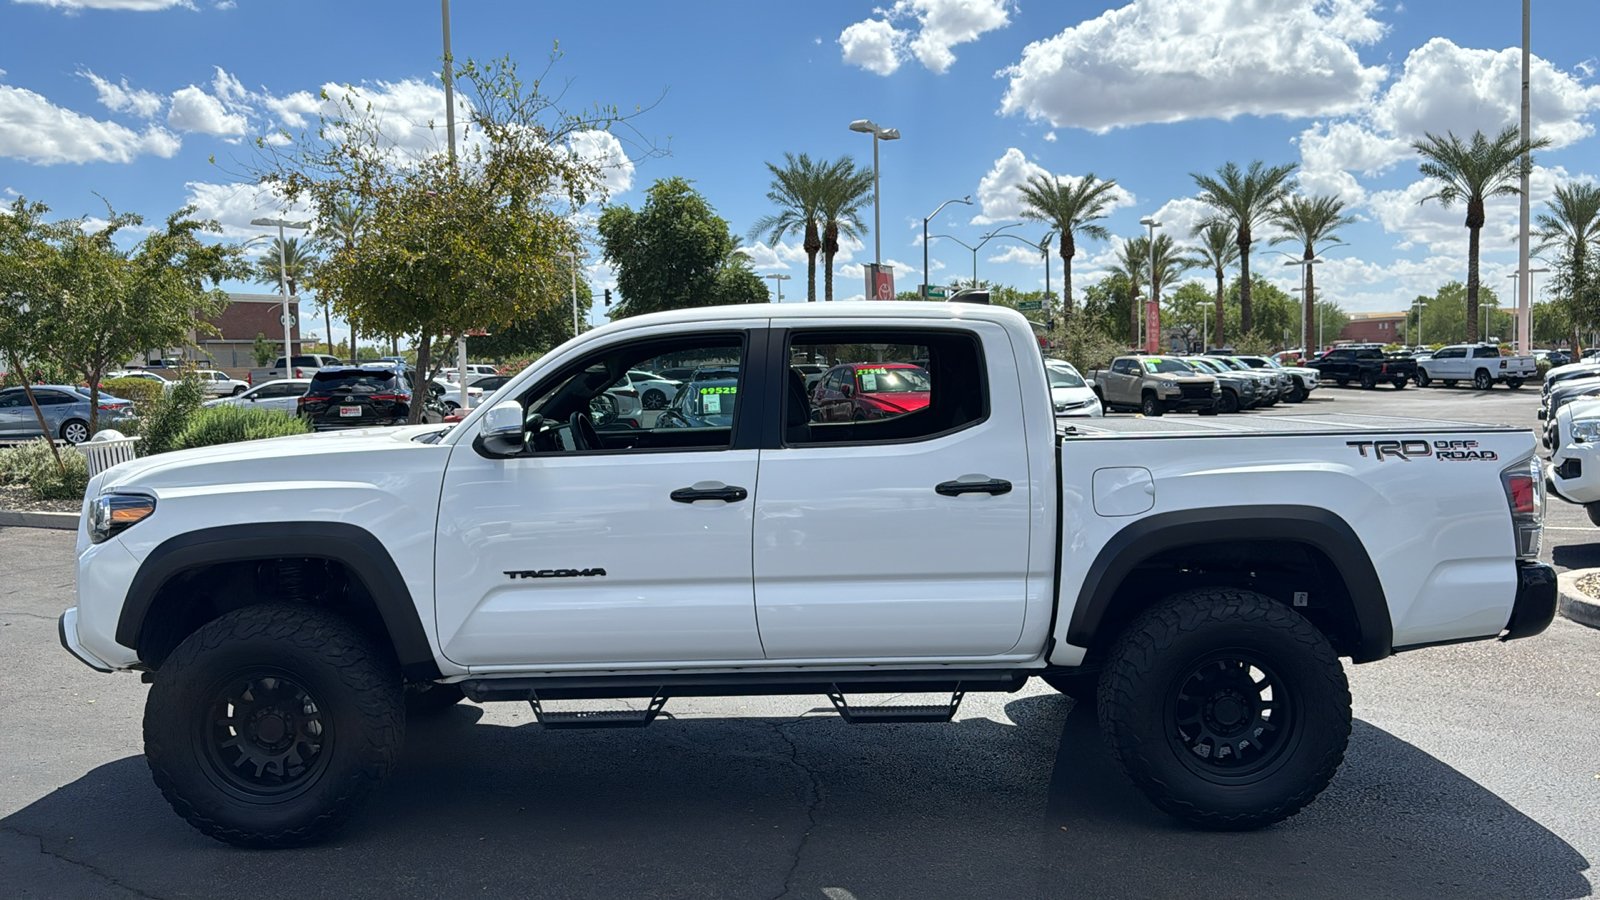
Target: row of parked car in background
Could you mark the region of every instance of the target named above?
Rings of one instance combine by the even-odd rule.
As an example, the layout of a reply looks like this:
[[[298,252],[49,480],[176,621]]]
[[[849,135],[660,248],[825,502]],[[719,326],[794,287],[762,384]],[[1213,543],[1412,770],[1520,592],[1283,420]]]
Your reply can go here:
[[[1136,411],[1151,418],[1169,412],[1230,413],[1304,401],[1321,383],[1321,374],[1314,368],[1286,366],[1271,357],[1213,352],[1204,355],[1174,356],[1131,354],[1118,357],[1105,367],[1092,369],[1085,382],[1104,410]],[[1057,415],[1071,414],[1058,407]]]
[[[1551,453],[1546,469],[1546,485],[1551,494],[1568,502],[1583,506],[1592,522],[1600,526],[1600,357],[1550,368],[1542,384],[1538,417],[1544,424],[1542,443]]]

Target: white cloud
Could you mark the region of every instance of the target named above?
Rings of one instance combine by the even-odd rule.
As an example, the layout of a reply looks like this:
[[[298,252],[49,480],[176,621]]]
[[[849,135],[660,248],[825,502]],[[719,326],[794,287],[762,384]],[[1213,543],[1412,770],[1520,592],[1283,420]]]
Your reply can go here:
[[[1461,202],[1446,208],[1436,201],[1418,202],[1436,190],[1436,185],[1425,179],[1419,179],[1402,189],[1373,192],[1367,200],[1367,207],[1385,231],[1402,237],[1396,249],[1409,250],[1420,244],[1428,248],[1431,253],[1452,255],[1461,258],[1464,272],[1468,235],[1465,225],[1465,207]],[[1486,206],[1486,223],[1481,233],[1481,252],[1485,255],[1514,252],[1518,226],[1518,200],[1515,196],[1491,199]],[[1536,165],[1530,177],[1530,202],[1536,209],[1553,195],[1554,185],[1571,180],[1563,167],[1548,168]]]
[[[194,8],[190,0],[12,0],[16,3],[40,5],[71,11],[86,9],[135,11],[157,11],[174,7]]]
[[[793,267],[803,269],[807,258],[802,242],[779,241],[777,244],[770,246],[758,240],[755,244],[743,246],[739,248],[750,259],[752,267],[759,270],[770,269],[787,270]]]
[[[971,224],[986,225],[1019,220],[1024,206],[1020,187],[1033,177],[1051,175],[1044,167],[1028,160],[1018,148],[1009,148],[1006,152],[981,179],[975,195],[982,211],[971,218]],[[1113,189],[1108,211],[1134,204],[1137,199],[1120,185]],[[1080,181],[1079,176],[1054,176],[1062,183],[1071,184]]]
[[[446,143],[446,110],[443,88],[434,82],[411,78],[396,82],[377,81],[354,85],[324,84],[322,91],[328,99],[320,102],[320,112],[330,118],[373,117],[398,152],[418,156],[442,151]],[[466,125],[470,118],[470,106],[458,92],[455,98],[457,108],[455,117],[458,140],[465,142]]]
[[[606,194],[613,196],[628,191],[633,184],[634,165],[624,152],[621,142],[611,133],[597,130],[573,133],[567,141],[573,153],[580,158],[597,166]]]
[[[1010,0],[898,0],[890,9],[877,11],[883,18],[866,20],[848,26],[838,37],[845,61],[881,75],[891,75],[906,58],[913,56],[925,67],[936,74],[944,74],[957,59],[951,48],[959,44],[975,41],[985,33],[1009,25]],[[916,20],[916,35],[912,38],[912,29],[895,28],[893,22]]]
[[[200,182],[189,182],[184,185],[188,192],[186,204],[196,206],[196,218],[217,220],[223,227],[223,236],[236,239],[254,237],[265,233],[268,229],[250,224],[252,219],[264,217],[283,218],[293,221],[306,221],[314,218],[314,208],[305,203],[287,204],[274,190],[250,183],[223,184]]]
[[[1179,244],[1193,243],[1191,235],[1195,226],[1215,212],[1212,208],[1194,197],[1170,200],[1158,209],[1154,217],[1157,222],[1161,223],[1161,230],[1167,233]]]
[[[1055,131],[1050,131],[1045,134],[1043,139],[1047,142],[1057,142],[1057,136]]]
[[[250,95],[238,79],[218,66],[216,66],[212,84],[212,92],[219,99],[231,105],[241,105]]]
[[[165,102],[161,95],[145,90],[129,87],[126,77],[122,79],[120,84],[115,84],[97,75],[91,71],[86,70],[78,73],[92,82],[97,91],[99,102],[110,110],[120,112],[132,112],[144,118],[151,118],[159,113]]]
[[[1387,28],[1371,16],[1378,0],[1222,0],[1203,4],[1186,0],[1137,0],[1025,47],[1020,61],[999,73],[1011,79],[1002,102],[1002,112],[1099,132],[1136,124],[1206,118],[1230,119],[1241,114],[1299,116],[1346,114],[1360,109],[1371,97],[1386,76],[1385,68],[1363,66],[1354,47],[1375,42]]]
[[[248,122],[244,115],[229,111],[222,101],[193,85],[174,92],[166,122],[176,129],[227,137],[237,137],[245,134]]]
[[[304,128],[308,123],[306,116],[316,114],[323,103],[318,97],[307,91],[298,91],[281,97],[265,95],[260,98],[262,104],[275,115],[281,125],[288,128]]]
[[[0,85],[0,155],[41,164],[76,163],[101,161],[126,163],[143,154],[171,158],[182,144],[177,136],[154,125],[139,133],[114,122],[97,120],[54,105],[41,95],[24,89]]]
[[[907,37],[906,32],[895,28],[885,20],[868,20],[853,24],[844,29],[838,38],[844,61],[880,75],[890,75],[899,68]]]
[[[1373,108],[1371,120],[1377,128],[1407,141],[1423,138],[1424,132],[1442,135],[1448,130],[1464,137],[1479,129],[1490,135],[1520,120],[1521,52],[1517,47],[1498,51],[1463,48],[1446,39],[1435,37],[1409,54],[1402,74]],[[1588,85],[1535,55],[1530,65],[1530,103],[1534,136],[1550,138],[1557,148],[1592,135],[1595,128],[1584,119],[1600,105],[1600,86]]]

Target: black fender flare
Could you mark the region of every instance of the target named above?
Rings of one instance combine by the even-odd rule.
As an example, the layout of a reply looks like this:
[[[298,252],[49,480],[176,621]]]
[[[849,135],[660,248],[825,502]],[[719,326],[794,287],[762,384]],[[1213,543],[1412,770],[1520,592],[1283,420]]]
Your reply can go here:
[[[253,523],[205,528],[175,536],[158,545],[144,560],[129,587],[117,622],[116,641],[137,652],[150,608],[163,586],[172,578],[195,567],[222,563],[291,558],[326,559],[344,564],[367,590],[384,624],[391,645],[406,677],[413,681],[433,680],[442,676],[413,598],[391,555],[379,539],[361,527],[346,523],[309,521]]]
[[[1374,661],[1392,654],[1393,625],[1383,587],[1364,545],[1349,524],[1336,514],[1318,507],[1284,504],[1195,509],[1156,514],[1129,524],[1107,541],[1085,575],[1065,636],[1067,643],[1086,647],[1093,641],[1122,582],[1139,564],[1161,553],[1184,547],[1224,541],[1292,541],[1306,544],[1324,553],[1343,576],[1360,633],[1352,657],[1357,662]]]

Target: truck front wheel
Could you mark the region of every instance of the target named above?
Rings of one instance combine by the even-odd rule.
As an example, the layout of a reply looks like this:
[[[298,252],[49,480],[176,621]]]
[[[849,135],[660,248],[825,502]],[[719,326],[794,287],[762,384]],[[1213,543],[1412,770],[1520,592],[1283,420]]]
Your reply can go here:
[[[1326,639],[1300,614],[1258,593],[1215,587],[1178,594],[1146,611],[1129,626],[1108,658],[1097,702],[1102,734],[1117,764],[1158,808],[1193,825],[1219,830],[1244,830],[1264,827],[1296,814],[1326,787],[1341,763],[1351,729],[1351,698],[1340,662]]]
[[[1142,414],[1148,417],[1158,417],[1163,415],[1165,411],[1165,405],[1162,400],[1152,392],[1144,392],[1141,403],[1141,410]]]
[[[324,610],[286,603],[247,607],[221,616],[185,639],[158,670],[145,705],[144,730],[146,757],[156,783],[175,811],[203,833],[227,843],[249,847],[289,847],[316,841],[339,827],[395,764],[403,737],[405,709],[400,675],[391,656],[345,619]]]

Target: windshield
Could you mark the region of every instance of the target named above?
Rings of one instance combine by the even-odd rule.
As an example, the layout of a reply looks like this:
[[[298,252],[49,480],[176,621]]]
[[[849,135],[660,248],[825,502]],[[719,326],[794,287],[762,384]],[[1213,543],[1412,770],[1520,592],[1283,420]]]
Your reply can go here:
[[[697,383],[693,390],[683,391],[679,396],[682,412],[689,417],[704,420],[704,424],[721,427],[729,427],[732,423],[738,388],[735,380],[718,380]]]
[[[1200,370],[1214,373],[1218,372],[1227,371],[1227,369],[1209,358],[1198,358],[1187,361],[1191,366]]]
[[[1231,358],[1222,357],[1213,359],[1217,364],[1228,370],[1246,370],[1248,367],[1238,361]]]
[[[1047,370],[1050,386],[1054,388],[1077,388],[1085,386],[1085,382],[1075,370],[1056,366],[1048,366]]]
[[[930,391],[930,381],[926,372],[919,367],[909,366],[889,367],[875,366],[858,369],[856,373],[859,389],[863,393],[903,393],[926,392]]]
[[[1147,358],[1142,361],[1146,372],[1152,374],[1194,374],[1194,369],[1181,360],[1165,358]]]

